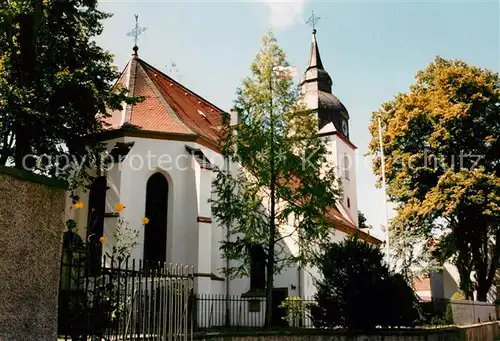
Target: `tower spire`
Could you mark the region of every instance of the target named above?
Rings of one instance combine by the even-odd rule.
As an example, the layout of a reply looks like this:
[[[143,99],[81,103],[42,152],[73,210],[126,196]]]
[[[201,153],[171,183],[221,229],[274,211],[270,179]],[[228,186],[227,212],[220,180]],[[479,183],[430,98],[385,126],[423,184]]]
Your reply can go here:
[[[135,20],[135,27],[131,31],[127,33],[127,36],[130,36],[134,38],[134,44],[133,51],[134,51],[133,55],[136,56],[138,55],[138,47],[137,42],[138,44],[138,37],[148,28],[144,27],[140,27],[138,23],[138,15],[136,14],[134,14]]]
[[[321,59],[316,36],[316,26],[319,19],[313,12],[311,16],[306,23],[312,25],[312,40],[310,54],[308,64],[300,82],[301,88],[307,107],[318,115],[318,125],[319,131],[325,132],[323,128],[328,127],[333,128],[337,131],[342,133],[347,139],[349,138],[348,123],[349,116],[345,107],[340,101],[332,92],[332,79],[324,67]]]
[[[312,40],[310,56],[309,60],[308,69],[310,68],[314,68],[323,69],[323,65],[321,60],[318,46],[316,38],[316,25],[321,18],[315,15],[313,10],[311,17],[305,22],[308,24],[312,27]]]

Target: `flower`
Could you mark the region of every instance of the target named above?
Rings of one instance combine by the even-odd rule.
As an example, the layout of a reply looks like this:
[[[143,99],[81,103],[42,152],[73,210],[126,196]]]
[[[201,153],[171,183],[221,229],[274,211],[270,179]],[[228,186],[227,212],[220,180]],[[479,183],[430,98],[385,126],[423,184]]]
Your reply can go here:
[[[149,218],[145,217],[142,218],[142,223],[145,225],[149,223]]]
[[[84,203],[81,201],[77,201],[77,202],[73,204],[73,207],[76,209],[80,209],[84,207]]]
[[[103,236],[102,235],[99,239],[99,242],[102,244],[106,242],[106,238]]]
[[[124,205],[121,203],[117,203],[115,206],[115,211],[119,213],[120,212],[124,210],[125,209],[125,205]]]

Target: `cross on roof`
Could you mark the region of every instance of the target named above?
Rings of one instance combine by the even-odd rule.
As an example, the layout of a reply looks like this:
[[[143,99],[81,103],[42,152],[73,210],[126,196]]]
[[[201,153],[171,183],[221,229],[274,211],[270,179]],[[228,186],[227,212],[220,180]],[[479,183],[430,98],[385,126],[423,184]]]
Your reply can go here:
[[[134,14],[135,20],[135,27],[131,31],[126,34],[128,36],[132,36],[134,39],[134,52],[137,53],[138,48],[137,44],[138,40],[138,37],[148,28],[144,27],[140,27],[138,23],[138,15],[136,14]]]
[[[317,23],[321,17],[316,16],[314,13],[314,11],[312,11],[312,14],[306,22],[308,24],[313,28],[313,33],[316,33],[316,29],[315,28]]]

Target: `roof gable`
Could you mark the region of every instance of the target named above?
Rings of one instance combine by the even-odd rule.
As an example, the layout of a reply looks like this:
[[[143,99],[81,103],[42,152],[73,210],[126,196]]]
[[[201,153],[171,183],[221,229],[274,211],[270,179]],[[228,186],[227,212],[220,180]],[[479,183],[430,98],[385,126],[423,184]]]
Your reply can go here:
[[[139,130],[152,132],[197,135],[215,145],[219,144],[218,128],[222,123],[223,111],[214,105],[139,58],[135,55],[127,65],[115,86],[122,86],[128,88],[130,96],[143,97],[143,101],[133,106],[127,105],[120,111],[113,111],[105,121],[109,125],[108,129],[119,129],[125,125],[130,125]]]

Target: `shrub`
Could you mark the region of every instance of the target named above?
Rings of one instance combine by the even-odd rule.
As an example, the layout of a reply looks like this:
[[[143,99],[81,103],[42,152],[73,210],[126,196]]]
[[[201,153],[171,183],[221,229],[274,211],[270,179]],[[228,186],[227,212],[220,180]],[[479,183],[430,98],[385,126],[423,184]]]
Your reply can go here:
[[[299,327],[301,319],[304,315],[304,303],[300,297],[296,296],[287,297],[280,305],[280,308],[286,309],[286,315],[282,318],[287,321],[291,327]]]
[[[465,300],[465,296],[462,291],[458,291],[456,292],[452,295],[450,299],[453,300]]]
[[[310,308],[311,317],[315,326],[321,328],[334,328],[338,327],[359,330],[368,330],[380,326],[414,326],[419,320],[418,304],[416,296],[411,288],[400,275],[393,275],[382,261],[383,257],[379,249],[373,247],[353,237],[336,244],[331,244],[319,260],[318,266],[323,278],[317,282],[318,291],[315,296],[316,304]]]

